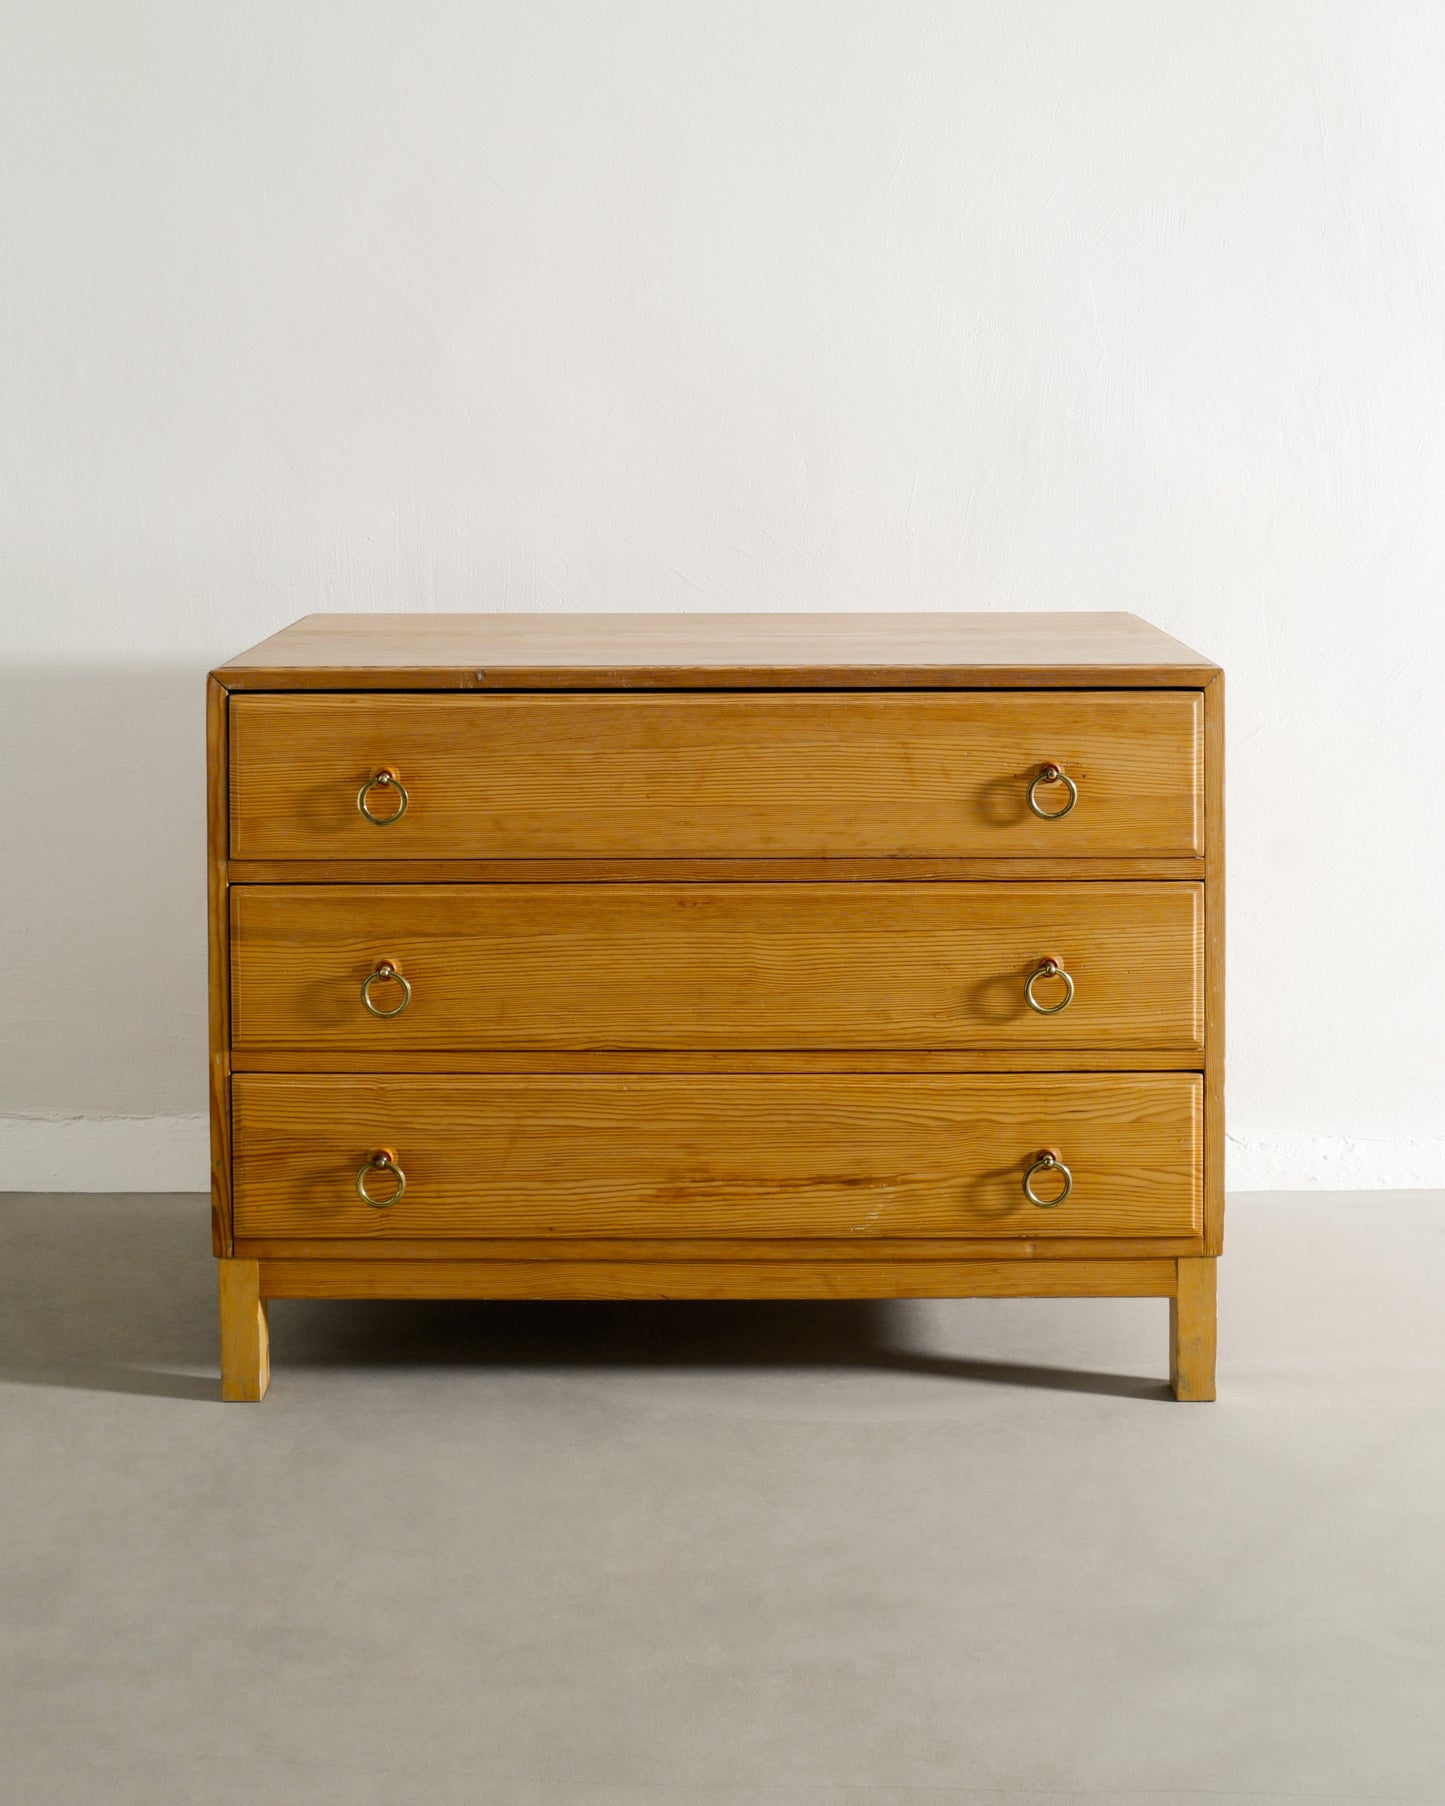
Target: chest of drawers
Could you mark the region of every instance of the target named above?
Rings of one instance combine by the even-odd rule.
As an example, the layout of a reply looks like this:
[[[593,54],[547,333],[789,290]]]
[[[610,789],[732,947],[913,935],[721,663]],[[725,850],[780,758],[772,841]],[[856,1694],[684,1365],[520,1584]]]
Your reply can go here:
[[[278,1297],[568,1299],[1142,1296],[1169,1300],[1171,1386],[1181,1400],[1214,1397],[1214,1270],[1222,1239],[1222,673],[1132,615],[480,615],[310,616],[212,673],[208,699],[213,1197],[224,1398],[258,1400],[268,1385],[267,1300]]]

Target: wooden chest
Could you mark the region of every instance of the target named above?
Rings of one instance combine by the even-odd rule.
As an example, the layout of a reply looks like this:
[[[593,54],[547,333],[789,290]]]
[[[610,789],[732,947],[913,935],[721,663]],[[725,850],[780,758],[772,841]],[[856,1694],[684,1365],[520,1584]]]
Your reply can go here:
[[[1214,1397],[1214,1269],[1222,1238],[1222,673],[1169,637],[1126,615],[496,615],[310,616],[212,673],[209,688],[211,1035],[214,1248],[219,1257],[223,1397],[258,1400],[267,1387],[269,1297],[574,1299],[1158,1296],[1170,1300],[1170,1381],[1178,1398]]]

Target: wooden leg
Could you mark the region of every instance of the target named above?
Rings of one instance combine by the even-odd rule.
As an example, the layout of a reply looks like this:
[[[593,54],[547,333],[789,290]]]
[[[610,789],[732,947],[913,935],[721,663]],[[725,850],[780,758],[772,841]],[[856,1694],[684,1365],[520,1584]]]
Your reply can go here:
[[[1215,1399],[1216,1320],[1216,1258],[1180,1258],[1177,1263],[1177,1293],[1170,1301],[1170,1383],[1176,1399],[1183,1401],[1211,1401]]]
[[[223,1257],[218,1262],[219,1282],[221,1363],[221,1397],[227,1402],[259,1402],[264,1396],[269,1382],[269,1340],[267,1303],[259,1294],[259,1261]]]

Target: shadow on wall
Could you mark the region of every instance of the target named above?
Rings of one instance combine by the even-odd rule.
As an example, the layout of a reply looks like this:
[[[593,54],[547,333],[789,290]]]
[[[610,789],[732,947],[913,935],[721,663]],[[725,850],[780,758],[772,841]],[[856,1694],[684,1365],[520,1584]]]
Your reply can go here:
[[[5,930],[5,1034],[0,1043],[0,1115],[190,1115],[206,1108],[205,744],[203,667],[159,668],[118,663],[102,667],[53,666],[0,671],[0,761],[3,765],[4,860],[0,864],[0,918]]]

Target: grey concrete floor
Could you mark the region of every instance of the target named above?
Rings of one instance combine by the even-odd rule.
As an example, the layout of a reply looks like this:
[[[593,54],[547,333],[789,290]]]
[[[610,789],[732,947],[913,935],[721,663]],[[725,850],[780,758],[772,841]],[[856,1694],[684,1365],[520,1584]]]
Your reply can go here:
[[[1166,1305],[1156,1301],[783,1305],[273,1304],[273,1391],[261,1407],[217,1404],[213,1278],[200,1198],[0,1198],[0,1800],[8,1803],[559,1806],[1022,1806],[1445,1800],[1445,1194],[1234,1199],[1221,1286],[1221,1402],[1178,1407],[1164,1393]]]

